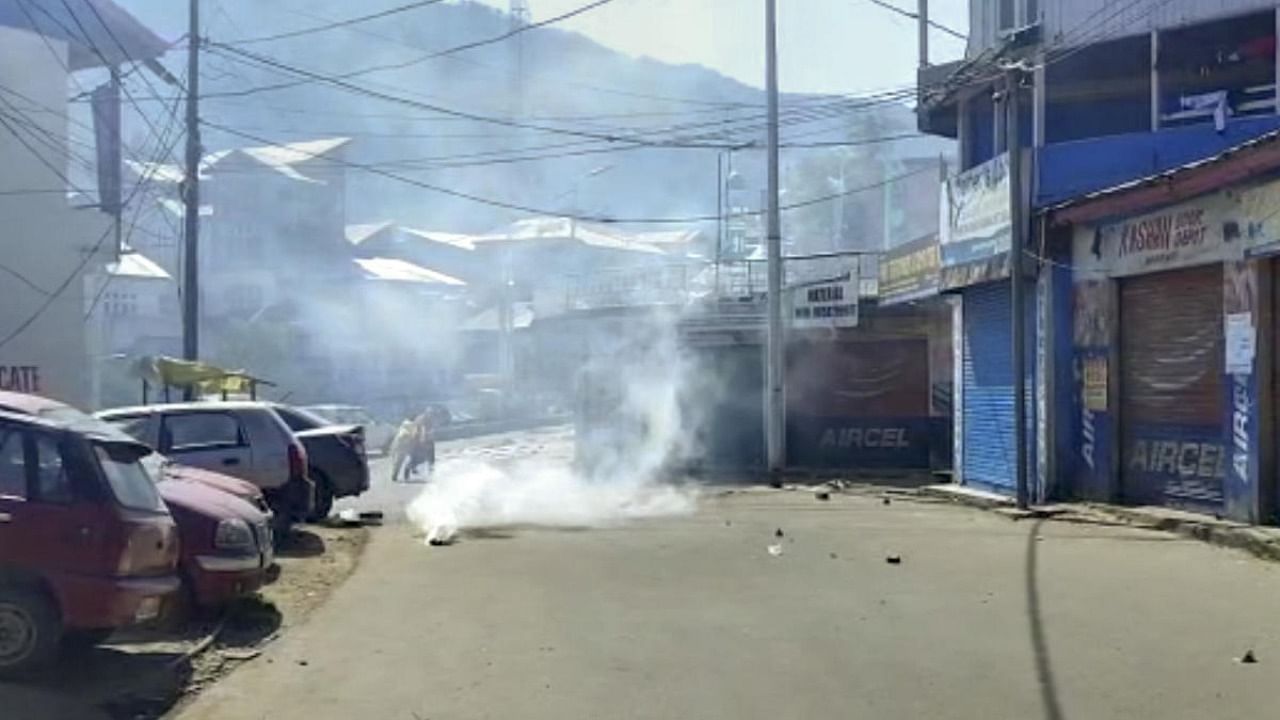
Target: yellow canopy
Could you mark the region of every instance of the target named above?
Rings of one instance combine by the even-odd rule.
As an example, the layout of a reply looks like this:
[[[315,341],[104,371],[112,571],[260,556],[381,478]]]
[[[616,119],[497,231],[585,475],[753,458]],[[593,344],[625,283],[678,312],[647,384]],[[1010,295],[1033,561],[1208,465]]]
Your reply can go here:
[[[243,370],[228,370],[204,363],[182,360],[166,357],[147,357],[140,360],[138,364],[138,373],[142,378],[160,385],[174,387],[197,387],[202,393],[215,394],[249,393],[254,383],[271,384],[252,376]]]

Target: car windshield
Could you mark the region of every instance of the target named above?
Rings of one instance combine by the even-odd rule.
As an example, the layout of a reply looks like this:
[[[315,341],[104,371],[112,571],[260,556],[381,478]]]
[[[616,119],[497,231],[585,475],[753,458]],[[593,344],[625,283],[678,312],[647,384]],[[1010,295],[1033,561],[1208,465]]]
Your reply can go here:
[[[145,447],[130,443],[99,442],[94,445],[95,455],[117,501],[126,508],[147,511],[163,511],[165,507],[155,485],[154,477],[142,460],[157,454],[147,452]]]

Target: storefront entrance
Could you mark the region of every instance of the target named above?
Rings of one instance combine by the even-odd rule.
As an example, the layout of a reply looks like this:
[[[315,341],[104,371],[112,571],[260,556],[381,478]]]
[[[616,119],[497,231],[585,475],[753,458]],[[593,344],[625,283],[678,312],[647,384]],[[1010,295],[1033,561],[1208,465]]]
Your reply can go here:
[[[1223,415],[1224,390],[1223,270],[1220,264],[1123,278],[1119,292],[1121,385],[1120,410],[1122,452],[1121,497],[1125,503],[1185,507],[1204,512],[1219,512],[1223,503],[1223,481],[1230,458],[1224,443]]]

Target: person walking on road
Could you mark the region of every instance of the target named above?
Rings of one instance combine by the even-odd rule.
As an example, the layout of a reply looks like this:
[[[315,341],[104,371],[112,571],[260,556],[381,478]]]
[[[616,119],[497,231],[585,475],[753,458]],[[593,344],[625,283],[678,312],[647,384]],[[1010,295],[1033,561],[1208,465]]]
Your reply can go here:
[[[413,448],[411,452],[409,475],[415,473],[419,467],[425,463],[428,467],[428,475],[434,469],[435,458],[434,420],[432,411],[428,410],[420,415],[414,422],[415,430]]]
[[[406,419],[400,424],[391,443],[390,452],[392,460],[392,482],[401,482],[403,473],[403,480],[408,481],[413,467],[410,462],[413,456],[416,433],[416,425],[412,420]]]

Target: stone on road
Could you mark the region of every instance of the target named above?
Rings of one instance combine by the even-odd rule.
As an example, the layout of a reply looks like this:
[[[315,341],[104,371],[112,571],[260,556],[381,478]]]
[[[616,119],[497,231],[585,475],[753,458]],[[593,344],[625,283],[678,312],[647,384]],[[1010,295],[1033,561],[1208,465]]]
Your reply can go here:
[[[1115,528],[1011,520],[965,508],[907,501],[884,506],[879,497],[839,495],[817,504],[809,494],[763,490],[706,497],[697,515],[602,530],[490,530],[447,548],[428,548],[404,525],[378,529],[357,572],[311,620],[187,708],[181,720],[312,720],[332,718],[717,719],[763,718],[1214,718],[1270,716],[1275,703],[1268,664],[1280,661],[1280,634],[1272,630],[1280,580],[1276,568],[1242,555],[1157,533]],[[772,558],[765,550],[785,527],[785,554]],[[1253,649],[1257,665],[1238,662],[1243,648]],[[911,559],[899,566],[885,563],[890,555]]]

